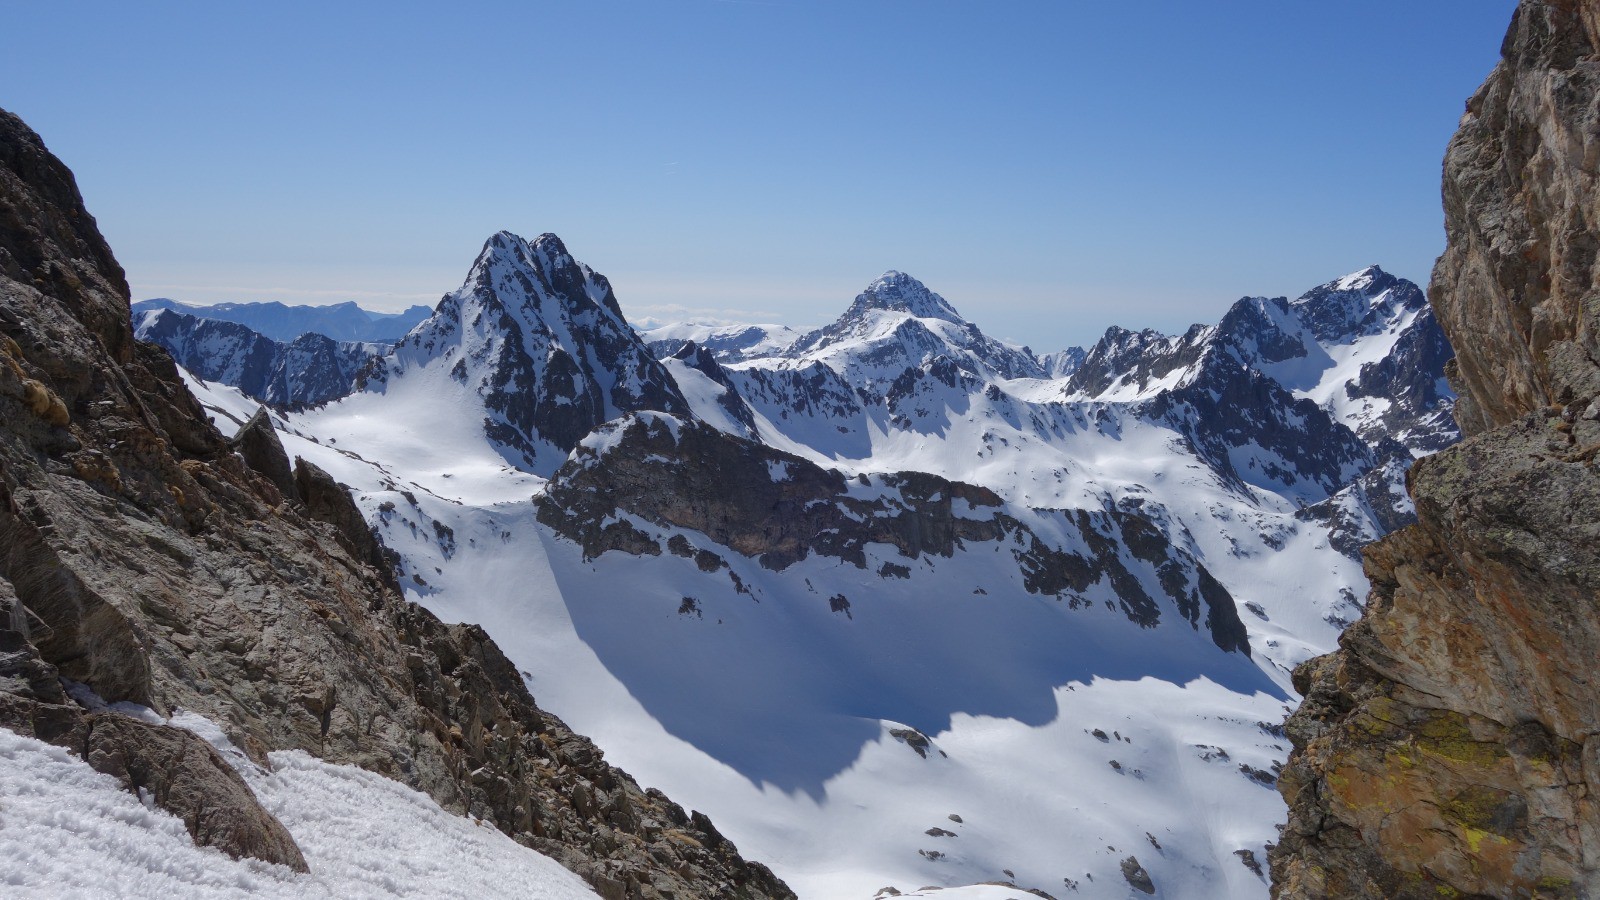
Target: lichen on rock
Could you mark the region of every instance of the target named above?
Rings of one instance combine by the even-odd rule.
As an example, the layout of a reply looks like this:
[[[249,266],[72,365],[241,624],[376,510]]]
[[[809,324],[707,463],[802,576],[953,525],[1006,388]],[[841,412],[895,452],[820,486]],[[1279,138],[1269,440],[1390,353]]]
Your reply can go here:
[[[1600,632],[1600,491],[1595,447],[1600,447],[1600,184],[1600,1],[1522,0],[1502,48],[1503,60],[1471,99],[1445,161],[1444,198],[1449,246],[1435,269],[1430,298],[1456,351],[1457,417],[1469,439],[1417,463],[1407,476],[1419,520],[1365,549],[1372,590],[1365,615],[1342,636],[1338,653],[1303,664],[1294,675],[1305,702],[1286,724],[1295,749],[1279,783],[1291,811],[1283,838],[1269,855],[1276,898],[1588,897],[1600,894]]]

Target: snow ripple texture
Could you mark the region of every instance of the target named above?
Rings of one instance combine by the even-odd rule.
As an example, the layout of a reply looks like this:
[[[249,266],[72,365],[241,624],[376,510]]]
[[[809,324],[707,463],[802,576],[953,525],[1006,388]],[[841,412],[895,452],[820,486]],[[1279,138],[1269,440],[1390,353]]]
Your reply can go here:
[[[299,751],[271,753],[272,773],[259,769],[224,741],[218,748],[239,769],[263,803],[293,834],[311,866],[309,875],[253,859],[234,860],[219,851],[194,845],[182,820],[127,791],[65,750],[0,728],[0,895],[23,898],[181,897],[186,898],[370,898],[393,897],[471,898],[515,896],[579,900],[597,895],[555,861],[515,843],[494,828],[447,813],[425,795],[365,770],[326,763]],[[220,737],[219,729],[194,728],[208,738]],[[191,715],[179,725],[211,724]]]

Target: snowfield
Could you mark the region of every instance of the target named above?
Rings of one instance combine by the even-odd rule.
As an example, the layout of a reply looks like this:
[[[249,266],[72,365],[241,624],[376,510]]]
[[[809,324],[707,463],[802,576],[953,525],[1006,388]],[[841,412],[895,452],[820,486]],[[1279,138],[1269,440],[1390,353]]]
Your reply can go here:
[[[1104,607],[1065,612],[1055,600],[1019,598],[1009,558],[939,560],[905,580],[883,581],[834,560],[813,558],[777,576],[749,562],[732,561],[761,603],[725,587],[712,591],[697,569],[674,557],[607,556],[594,562],[535,522],[528,476],[502,470],[491,451],[451,448],[449,473],[423,463],[412,478],[367,461],[367,417],[335,406],[283,422],[285,446],[355,487],[359,504],[406,560],[406,594],[448,620],[481,623],[523,671],[538,701],[596,740],[614,763],[711,817],[745,854],[769,864],[805,898],[869,898],[879,889],[1010,881],[1061,896],[1126,897],[1119,861],[1133,854],[1170,897],[1265,896],[1266,882],[1241,864],[1237,850],[1262,860],[1284,810],[1276,791],[1240,769],[1268,772],[1286,756],[1287,742],[1269,730],[1289,708],[1283,669],[1232,661],[1177,632],[1143,632]],[[312,424],[326,435],[347,421],[344,435],[314,443],[294,431]],[[1260,598],[1291,624],[1294,604],[1263,590]],[[828,612],[832,592],[851,596],[851,618]],[[1002,896],[988,885],[939,894],[947,898]],[[895,733],[910,728],[927,735],[926,757]],[[1285,627],[1244,616],[1254,640]],[[447,553],[431,523],[444,523],[456,540]],[[1285,561],[1280,579],[1305,578],[1301,565]],[[212,389],[207,402],[226,408],[227,389]],[[694,595],[697,612],[680,613],[683,597]],[[1318,648],[1279,642],[1293,656]],[[488,503],[497,476],[501,500]]]
[[[234,860],[217,850],[195,846],[180,819],[122,789],[114,778],[98,773],[70,752],[0,727],[0,892],[8,897],[71,898],[137,897],[226,898],[336,898],[434,897],[467,900],[515,896],[578,900],[597,896],[578,878],[551,859],[518,844],[494,828],[446,812],[424,794],[362,769],[325,763],[299,751],[271,753],[272,772],[261,770],[222,738],[220,728],[192,713],[171,722],[206,736],[242,774],[262,803],[294,836],[310,867],[309,875],[253,859]]]
[[[608,514],[663,547],[674,541],[718,552],[723,564],[707,569],[685,554],[586,553],[536,518],[556,468],[536,434],[537,475],[484,431],[504,416],[490,369],[474,369],[500,338],[486,331],[458,341],[449,320],[421,324],[413,335],[442,334],[437,358],[415,346],[379,388],[274,420],[287,451],[331,472],[401,558],[405,594],[447,621],[480,623],[522,672],[533,695],[640,781],[709,816],[746,856],[768,864],[804,898],[872,898],[885,888],[943,900],[999,900],[1037,889],[1059,899],[1140,897],[1124,873],[1141,869],[1168,900],[1267,897],[1266,850],[1286,812],[1274,781],[1289,748],[1278,724],[1296,701],[1288,673],[1296,663],[1332,649],[1367,588],[1360,564],[1307,509],[1324,503],[1358,535],[1376,535],[1380,518],[1370,495],[1332,491],[1376,458],[1351,432],[1384,427],[1385,402],[1349,388],[1391,354],[1420,314],[1392,277],[1374,268],[1326,285],[1310,312],[1283,301],[1243,300],[1234,310],[1264,335],[1257,344],[1210,326],[1177,338],[1123,332],[1099,348],[1040,359],[985,337],[909,276],[887,273],[836,324],[803,335],[769,327],[660,327],[647,334],[667,356],[689,339],[719,348],[720,366],[682,357],[660,361],[685,411],[629,413],[677,429],[694,420],[842,473],[862,499],[896,471],[928,472],[993,490],[1004,512],[1058,548],[1073,543],[1062,509],[1138,514],[1228,590],[1249,635],[1250,655],[1226,652],[1168,608],[1153,628],[1132,622],[1106,580],[1073,597],[1032,594],[1003,542],[968,542],[949,556],[906,557],[888,543],[867,546],[864,567],[814,554],[777,572],[689,530],[657,525],[617,508]],[[1226,454],[1208,457],[1182,406],[1158,416],[1150,404],[1205,382],[1226,361],[1266,375],[1290,409],[1238,409]],[[303,757],[279,765],[258,790],[306,829],[341,827],[295,805],[274,778],[379,792]],[[1315,424],[1356,449],[1301,465],[1250,435]],[[189,382],[225,433],[256,408],[232,387]],[[578,442],[582,453],[615,453],[622,429],[605,424]],[[521,312],[528,334],[557,300],[542,286]],[[362,880],[362,861],[328,862],[321,877]],[[627,391],[642,392],[647,368],[630,349]],[[1074,370],[1119,365],[1094,393]],[[795,478],[794,461],[763,469],[775,484]],[[1141,589],[1161,598],[1159,579],[1143,573]],[[583,268],[588,292],[605,283]],[[567,349],[603,368],[588,349]]]

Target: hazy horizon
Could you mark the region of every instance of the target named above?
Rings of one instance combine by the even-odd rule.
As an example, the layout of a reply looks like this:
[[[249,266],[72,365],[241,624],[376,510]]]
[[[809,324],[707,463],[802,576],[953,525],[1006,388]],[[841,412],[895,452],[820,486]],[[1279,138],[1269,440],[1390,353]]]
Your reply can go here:
[[[1250,1],[1218,7],[1012,3],[1001,13],[955,2],[614,1],[561,9],[385,5],[380,15],[358,8],[166,6],[160,14],[110,4],[21,6],[11,13],[17,42],[0,64],[0,105],[21,115],[70,166],[140,299],[327,304],[349,300],[383,312],[432,303],[459,284],[484,238],[498,230],[559,233],[575,256],[609,277],[628,316],[818,324],[833,318],[880,272],[897,268],[921,279],[989,334],[1046,351],[1092,342],[1109,324],[1171,332],[1212,320],[1241,295],[1291,296],[1372,263],[1424,285],[1443,240],[1438,166],[1466,99],[1492,67],[1513,1],[1384,3],[1369,0],[1320,9]]]

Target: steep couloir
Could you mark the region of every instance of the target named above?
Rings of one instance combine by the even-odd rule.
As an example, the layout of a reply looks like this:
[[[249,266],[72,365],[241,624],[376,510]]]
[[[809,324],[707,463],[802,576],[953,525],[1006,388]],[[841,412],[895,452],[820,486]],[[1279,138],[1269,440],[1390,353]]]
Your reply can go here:
[[[0,725],[59,744],[184,818],[197,842],[305,869],[301,848],[208,744],[186,731],[121,714],[97,701],[129,701],[161,711],[191,709],[221,724],[235,743],[264,765],[267,751],[299,748],[331,761],[359,765],[425,791],[446,808],[477,817],[574,869],[608,899],[793,896],[765,867],[744,861],[702,814],[690,813],[606,763],[597,747],[536,706],[521,677],[480,628],[447,625],[398,595],[381,550],[343,489],[315,467],[289,462],[264,416],[230,445],[211,427],[165,352],[133,339],[126,281],[65,167],[18,118],[0,110]]]
[[[1275,897],[1600,897],[1600,464],[1600,289],[1595,285],[1600,239],[1600,0],[1522,0],[1502,49],[1503,59],[1468,105],[1445,161],[1444,192],[1448,248],[1435,268],[1430,298],[1456,352],[1457,417],[1468,440],[1417,463],[1408,477],[1420,521],[1366,549],[1366,565],[1373,587],[1365,616],[1347,631],[1336,654],[1307,662],[1295,675],[1306,701],[1287,723],[1295,750],[1279,784],[1290,806],[1289,824],[1271,856]]]

